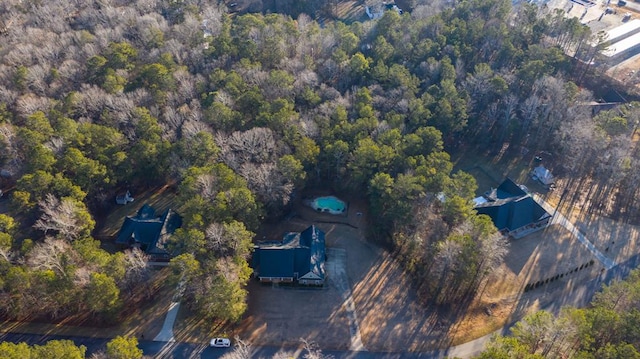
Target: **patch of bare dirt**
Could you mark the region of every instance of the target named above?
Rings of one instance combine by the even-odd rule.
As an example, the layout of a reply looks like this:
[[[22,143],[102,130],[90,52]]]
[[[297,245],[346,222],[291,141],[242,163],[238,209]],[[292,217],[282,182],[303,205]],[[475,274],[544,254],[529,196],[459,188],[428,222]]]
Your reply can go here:
[[[366,348],[371,351],[428,351],[440,346],[446,334],[449,323],[439,323],[435,312],[430,310],[420,303],[415,291],[395,259],[382,250],[378,250],[375,265],[371,267],[361,280],[354,284],[354,297],[360,320],[361,332]]]

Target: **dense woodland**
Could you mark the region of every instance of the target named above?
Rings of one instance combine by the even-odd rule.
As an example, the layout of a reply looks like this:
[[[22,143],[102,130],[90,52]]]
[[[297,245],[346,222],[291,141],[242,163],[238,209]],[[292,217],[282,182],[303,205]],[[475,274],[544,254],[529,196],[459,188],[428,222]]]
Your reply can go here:
[[[591,93],[576,83],[598,72],[564,53],[578,54],[582,59],[595,56],[590,30],[559,12],[524,4],[514,9],[508,0],[468,0],[436,4],[401,15],[389,10],[381,19],[362,23],[318,22],[303,12],[294,19],[284,14],[230,14],[224,4],[194,0],[170,1],[161,0],[29,1],[7,0],[0,2],[0,167],[12,174],[16,187],[8,194],[9,214],[0,216],[0,314],[15,319],[34,317],[54,319],[87,312],[96,320],[113,321],[146,289],[150,275],[146,255],[133,249],[109,254],[92,235],[98,214],[108,210],[115,194],[124,189],[170,184],[176,188],[184,226],[171,238],[172,268],[186,305],[205,318],[238,320],[246,308],[246,284],[252,271],[247,264],[252,238],[260,223],[285,215],[292,198],[310,186],[362,194],[370,203],[372,233],[395,249],[418,286],[425,303],[459,303],[472,298],[492,268],[502,260],[507,246],[487,217],[474,215],[471,200],[477,187],[472,175],[455,171],[446,148],[467,147],[479,153],[499,150],[505,144],[552,152],[568,178],[594,178],[606,184],[600,196],[617,194],[627,208],[636,208],[640,158],[630,139],[640,117],[637,106],[591,116]]]

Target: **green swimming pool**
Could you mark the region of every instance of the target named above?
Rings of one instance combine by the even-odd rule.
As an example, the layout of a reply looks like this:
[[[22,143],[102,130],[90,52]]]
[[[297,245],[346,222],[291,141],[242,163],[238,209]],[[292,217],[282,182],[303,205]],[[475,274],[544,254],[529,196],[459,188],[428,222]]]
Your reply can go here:
[[[313,200],[311,205],[314,209],[321,212],[327,212],[333,214],[343,214],[346,210],[346,203],[334,196],[327,196],[323,197],[319,197]]]

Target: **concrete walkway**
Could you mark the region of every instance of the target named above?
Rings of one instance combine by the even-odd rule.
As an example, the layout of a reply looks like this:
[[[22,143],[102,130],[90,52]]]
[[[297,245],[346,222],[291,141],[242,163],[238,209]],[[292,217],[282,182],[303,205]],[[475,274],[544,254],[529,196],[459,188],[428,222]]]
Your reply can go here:
[[[548,213],[555,213],[550,223],[553,224],[558,224],[564,227],[582,243],[602,264],[607,270],[613,268],[616,264],[614,261],[607,257],[594,246],[593,243],[588,240],[570,220],[545,201],[539,196],[534,194],[533,197]]]
[[[180,306],[180,302],[172,302],[167,313],[161,330],[156,336],[153,340],[154,341],[172,342],[175,341],[173,331],[173,326]]]
[[[367,351],[362,342],[356,310],[346,271],[347,254],[344,249],[332,248],[327,248],[327,255],[326,268],[330,282],[334,284],[341,294],[344,301],[344,305],[349,323],[349,330],[351,339],[350,350],[355,351]]]

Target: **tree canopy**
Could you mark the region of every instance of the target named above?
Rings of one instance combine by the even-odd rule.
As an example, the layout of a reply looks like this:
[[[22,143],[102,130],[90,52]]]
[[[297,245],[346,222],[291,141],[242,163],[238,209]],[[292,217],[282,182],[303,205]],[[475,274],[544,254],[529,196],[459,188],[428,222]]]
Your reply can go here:
[[[280,5],[291,14],[233,13],[221,3],[186,0],[117,2],[53,0],[27,3],[8,1],[0,5],[0,166],[15,176],[15,188],[10,195],[10,209],[0,224],[0,311],[9,318],[24,318],[28,313],[55,318],[85,311],[104,320],[114,320],[130,298],[132,286],[146,282],[145,257],[138,252],[107,253],[92,236],[96,218],[122,188],[170,184],[177,190],[184,225],[169,242],[176,281],[185,281],[184,301],[204,316],[238,320],[246,307],[244,287],[251,273],[247,263],[253,235],[262,221],[280,218],[306,186],[322,186],[363,196],[372,208],[371,233],[396,249],[409,274],[434,278],[419,289],[428,302],[449,303],[474,296],[492,266],[501,261],[506,246],[485,217],[475,217],[471,200],[477,188],[473,177],[456,171],[447,150],[465,144],[483,151],[497,151],[505,144],[534,148],[552,146],[575,176],[600,176],[635,204],[638,154],[629,143],[638,118],[637,106],[593,117],[587,106],[592,94],[576,84],[586,73],[570,56],[582,59],[594,56],[588,28],[558,12],[525,3],[514,8],[509,0],[460,0],[451,5],[435,1],[431,9],[411,0],[412,12],[386,11],[380,19],[364,23],[316,22],[311,16],[334,13],[336,2],[318,8],[309,0]]]

